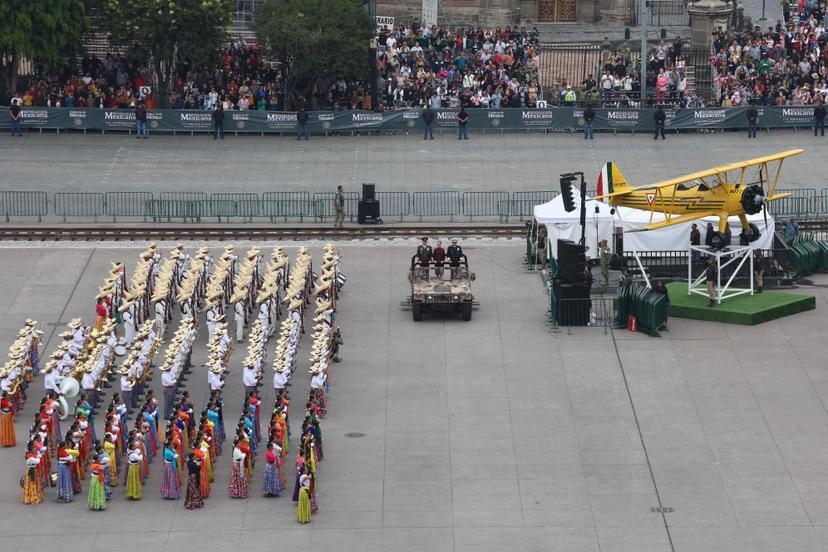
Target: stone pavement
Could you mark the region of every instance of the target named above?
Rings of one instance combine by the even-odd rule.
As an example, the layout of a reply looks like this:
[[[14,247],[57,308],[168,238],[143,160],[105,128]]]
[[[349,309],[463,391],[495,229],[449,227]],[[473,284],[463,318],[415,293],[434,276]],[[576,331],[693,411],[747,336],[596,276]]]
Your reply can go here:
[[[0,450],[0,528],[4,551],[81,547],[87,550],[217,550],[463,552],[562,550],[571,551],[818,551],[828,544],[828,410],[828,373],[824,332],[828,316],[825,287],[800,290],[817,296],[817,310],[752,328],[674,319],[662,338],[587,327],[552,334],[545,325],[546,296],[539,275],[522,270],[522,247],[466,244],[476,279],[474,290],[481,304],[470,323],[443,317],[415,323],[399,304],[408,291],[404,273],[413,247],[389,247],[343,242],[343,265],[349,277],[338,315],[344,337],[343,362],[335,367],[329,415],[322,425],[327,458],[319,467],[319,511],[309,526],[298,526],[290,497],[261,499],[262,464],[258,464],[249,500],[233,501],[223,493],[229,476],[229,450],[218,459],[213,497],[197,512],[159,498],[160,465],[155,463],[141,502],[127,502],[119,485],[106,512],[89,512],[85,506],[86,488],[72,505],[57,504],[50,489],[45,503],[33,507],[19,504],[22,446]],[[94,293],[112,260],[124,260],[130,272],[139,249],[3,249],[0,253],[0,284],[7,293],[0,305],[0,344],[10,342],[26,316],[51,324],[81,315],[92,321]],[[235,352],[225,396],[228,421],[239,415],[241,350]],[[292,390],[294,418],[307,387],[305,340]],[[16,427],[21,440],[43,388],[38,377]],[[196,368],[187,385],[200,409],[207,391],[203,368]],[[204,359],[204,335],[200,335],[194,362]],[[365,433],[362,439],[345,438],[349,432]],[[272,400],[272,390],[265,386],[265,404]],[[44,349],[48,353],[57,345],[54,338]]]
[[[807,153],[786,163],[781,186],[825,188],[824,169],[827,158],[824,140],[803,129],[762,132],[756,140],[748,140],[745,132],[668,134],[668,140],[654,142],[649,134],[596,134],[596,140],[584,141],[580,135],[523,133],[472,134],[469,141],[458,142],[450,132],[436,136],[434,141],[423,141],[419,135],[312,137],[309,142],[274,136],[232,136],[217,142],[205,135],[189,136],[154,135],[142,142],[123,134],[78,134],[28,133],[22,138],[0,137],[4,154],[0,160],[0,190],[40,190],[50,192],[160,191],[251,192],[307,190],[334,192],[337,184],[344,184],[347,191],[359,191],[361,182],[376,182],[378,191],[513,191],[558,189],[558,174],[583,170],[593,188],[601,165],[614,160],[630,183],[643,184],[723,164],[802,146]]]

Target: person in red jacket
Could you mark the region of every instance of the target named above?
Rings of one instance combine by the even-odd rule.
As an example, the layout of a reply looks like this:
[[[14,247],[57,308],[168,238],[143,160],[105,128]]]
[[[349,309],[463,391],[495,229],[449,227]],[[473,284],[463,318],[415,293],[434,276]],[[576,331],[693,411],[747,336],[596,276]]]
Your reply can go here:
[[[96,323],[95,327],[98,332],[101,332],[108,315],[108,311],[102,299],[97,299],[96,306]]]
[[[435,267],[435,276],[438,278],[442,278],[444,270],[443,268],[446,255],[445,249],[442,246],[442,242],[438,240],[434,249],[432,253],[432,259],[434,263]]]

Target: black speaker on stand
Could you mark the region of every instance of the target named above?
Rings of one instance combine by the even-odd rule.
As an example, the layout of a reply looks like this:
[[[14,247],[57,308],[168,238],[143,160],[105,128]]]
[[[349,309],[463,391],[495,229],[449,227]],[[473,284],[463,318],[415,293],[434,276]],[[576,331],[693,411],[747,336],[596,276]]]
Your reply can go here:
[[[376,199],[375,183],[362,183],[362,195],[361,199],[358,203],[358,207],[357,220],[359,224],[382,224],[382,220],[380,216],[380,203]]]

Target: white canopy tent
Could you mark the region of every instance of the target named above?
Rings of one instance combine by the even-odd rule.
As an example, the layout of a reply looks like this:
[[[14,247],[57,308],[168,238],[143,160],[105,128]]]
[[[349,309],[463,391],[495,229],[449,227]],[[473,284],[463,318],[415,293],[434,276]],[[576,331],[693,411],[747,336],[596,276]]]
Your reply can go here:
[[[624,232],[624,251],[672,251],[689,250],[689,238],[692,224],[696,224],[701,234],[701,244],[705,243],[707,222],[718,228],[719,217],[707,217],[654,230],[635,232],[629,230],[642,228],[653,222],[664,221],[664,213],[652,212],[652,221],[650,211],[618,207],[613,216],[610,205],[587,198],[586,205],[586,241],[588,258],[597,258],[598,242],[604,239],[613,247],[613,227],[618,225]],[[581,233],[579,208],[571,212],[565,211],[562,197],[558,196],[551,201],[534,207],[534,216],[537,222],[546,225],[550,242],[548,254],[557,258],[557,239],[566,239],[579,242]],[[748,221],[756,225],[760,232],[760,238],[749,245],[753,248],[773,249],[774,218],[767,214],[767,230],[763,214],[748,215]],[[730,217],[729,221],[733,246],[739,244],[739,234],[743,231],[738,217]],[[575,201],[580,201],[576,192]]]
[[[544,224],[547,228],[549,240],[549,254],[557,258],[557,239],[568,239],[577,243],[581,240],[580,208],[568,213],[564,208],[562,196],[557,196],[551,201],[534,207],[534,218],[540,224]],[[599,241],[605,239],[612,245],[614,217],[610,212],[611,208],[606,204],[593,200],[587,199],[586,204],[586,230],[585,234],[588,258],[597,258],[598,246]],[[579,196],[575,194],[576,200],[579,204]]]
[[[705,243],[707,223],[712,223],[715,230],[719,228],[719,218],[715,216],[707,217],[654,230],[637,232],[629,232],[631,230],[645,227],[649,224],[663,221],[666,217],[660,212],[652,212],[652,220],[650,211],[619,207],[616,210],[616,226],[620,226],[624,232],[624,251],[652,251],[689,250],[689,240],[692,224],[696,224],[701,234],[701,244]],[[766,230],[763,214],[747,215],[748,222],[754,224],[759,229],[760,235],[759,239],[751,243],[750,247],[756,249],[773,249],[774,218],[768,213]],[[739,235],[742,231],[742,227],[737,216],[729,218],[728,222],[731,230],[732,245],[739,245]]]

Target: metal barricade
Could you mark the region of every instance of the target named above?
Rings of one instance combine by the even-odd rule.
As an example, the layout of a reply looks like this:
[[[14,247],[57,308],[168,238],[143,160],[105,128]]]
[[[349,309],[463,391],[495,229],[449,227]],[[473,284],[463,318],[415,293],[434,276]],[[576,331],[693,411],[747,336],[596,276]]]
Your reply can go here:
[[[207,205],[208,203],[207,194],[202,192],[161,192],[159,200],[153,200],[150,204],[152,207],[150,211],[154,222],[160,222],[164,220],[168,222],[174,219],[181,219],[185,222],[189,221],[194,222],[201,222],[202,218],[206,216],[208,212]]]
[[[154,198],[152,192],[106,192],[105,197],[105,214],[112,217],[112,222],[117,222],[117,217],[142,217],[145,223],[149,215],[148,211],[150,208],[149,202]]]
[[[104,193],[94,192],[83,192],[79,193],[54,193],[54,206],[55,214],[62,217],[65,223],[69,217],[91,217],[96,223],[99,216],[105,215],[105,197]]]
[[[822,189],[819,194],[814,199],[814,212],[817,216],[824,215],[828,214],[828,189]]]
[[[376,198],[380,205],[380,216],[388,216],[399,217],[401,223],[403,218],[410,215],[410,194],[407,192],[376,192]]]
[[[252,222],[252,219],[259,216],[259,198],[258,194],[252,193],[214,193],[210,194],[209,205],[209,213],[211,217],[216,217],[218,222],[222,222],[222,218],[227,223],[230,218],[237,217],[241,218],[246,222]]]
[[[296,192],[269,192],[262,194],[260,209],[260,216],[269,218],[272,223],[279,219],[286,221],[290,218],[298,218],[300,222],[312,215],[312,203],[310,193],[303,191]]]
[[[335,206],[335,192],[318,192],[313,194],[314,212],[314,216],[317,221],[323,221],[328,218],[332,218],[336,215]],[[358,208],[358,204],[360,196],[357,192],[344,192],[344,214],[351,222],[357,214]]]
[[[571,333],[571,327],[585,327],[602,328],[604,335],[608,333],[609,328],[614,325],[616,316],[614,296],[593,295],[588,298],[556,298],[553,293],[550,304],[550,324],[553,331],[560,331],[560,328],[567,328],[567,333]]]
[[[817,193],[815,188],[793,188],[791,189],[777,189],[775,193],[792,193],[792,196],[767,203],[768,209],[773,216],[803,216],[815,213],[817,201]]]
[[[453,222],[453,217],[461,214],[461,197],[459,191],[438,191],[436,192],[414,192],[412,196],[413,214],[421,220],[423,217],[438,216],[449,216]]]
[[[0,214],[5,215],[5,221],[9,222],[11,217],[37,217],[38,222],[42,221],[42,217],[48,216],[48,197],[46,192],[34,191],[0,191]]]
[[[509,193],[504,191],[495,191],[493,192],[464,192],[462,195],[462,209],[463,215],[469,217],[470,220],[476,217],[498,216],[501,222],[508,221],[509,209]]]
[[[560,193],[556,191],[532,191],[530,192],[514,192],[512,195],[510,212],[511,216],[519,216],[521,221],[526,217],[532,217],[534,208],[537,205],[549,202]]]

